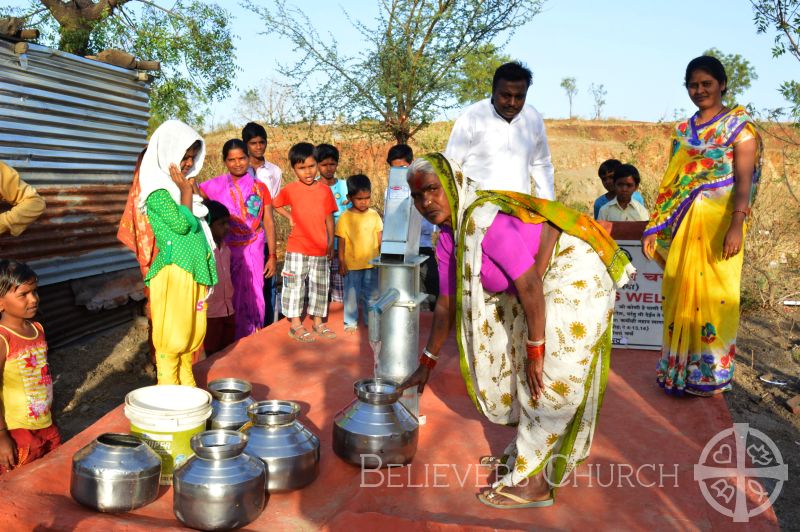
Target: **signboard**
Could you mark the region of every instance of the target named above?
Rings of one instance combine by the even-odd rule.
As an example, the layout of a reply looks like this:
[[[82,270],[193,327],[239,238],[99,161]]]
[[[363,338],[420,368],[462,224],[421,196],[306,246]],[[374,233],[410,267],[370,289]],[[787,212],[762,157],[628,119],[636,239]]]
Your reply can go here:
[[[663,272],[658,264],[645,258],[640,240],[616,240],[619,247],[625,251],[636,269],[636,273],[632,274],[627,284],[622,288],[617,290],[612,336],[613,348],[659,350],[662,346],[663,317],[661,306],[662,297],[661,287]]]

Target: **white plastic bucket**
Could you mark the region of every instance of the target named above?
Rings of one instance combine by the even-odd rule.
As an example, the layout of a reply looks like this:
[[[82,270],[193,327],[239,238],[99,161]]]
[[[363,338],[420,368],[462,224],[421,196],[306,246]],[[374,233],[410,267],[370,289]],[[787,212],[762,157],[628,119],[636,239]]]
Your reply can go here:
[[[126,394],[124,412],[131,424],[131,432],[137,434],[162,457],[161,485],[171,485],[173,471],[194,454],[190,446],[191,437],[205,429],[207,419],[211,416],[212,410],[211,406],[212,396],[207,391],[194,387],[175,385],[157,385],[138,389]]]

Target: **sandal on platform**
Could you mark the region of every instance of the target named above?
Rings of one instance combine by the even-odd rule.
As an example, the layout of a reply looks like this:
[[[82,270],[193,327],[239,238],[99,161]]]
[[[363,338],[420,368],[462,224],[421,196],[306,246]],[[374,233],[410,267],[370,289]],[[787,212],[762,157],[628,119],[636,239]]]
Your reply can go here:
[[[308,331],[307,331],[303,325],[295,327],[290,327],[288,335],[297,341],[305,343],[314,342],[315,340],[314,336]]]
[[[484,504],[493,508],[503,509],[539,508],[552,506],[554,503],[552,496],[548,499],[539,501],[531,501],[510,493],[503,492],[504,486],[501,485],[497,488],[484,493],[477,494],[477,498]],[[494,501],[499,500],[496,496],[501,496],[516,503],[514,504],[501,504]]]
[[[328,328],[326,324],[323,323],[319,325],[312,327],[314,332],[323,337],[327,339],[332,339],[336,338],[336,334]]]
[[[490,467],[496,468],[504,463],[502,457],[500,456],[487,455],[480,457],[479,462],[480,465]]]

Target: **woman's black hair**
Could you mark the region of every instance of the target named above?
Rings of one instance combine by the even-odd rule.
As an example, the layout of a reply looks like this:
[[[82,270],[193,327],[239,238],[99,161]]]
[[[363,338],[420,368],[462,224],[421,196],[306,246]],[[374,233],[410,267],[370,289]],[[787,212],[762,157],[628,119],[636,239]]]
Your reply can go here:
[[[4,296],[9,292],[24,284],[38,282],[38,276],[27,264],[12,260],[0,259],[0,297]]]
[[[241,149],[246,156],[248,153],[247,146],[243,140],[236,138],[228,140],[224,143],[222,150],[222,157],[223,161],[226,159],[230,151],[234,149]]]
[[[207,222],[210,225],[221,219],[230,218],[230,210],[223,204],[214,200],[204,200],[203,203],[208,209]]]
[[[265,128],[259,124],[254,122],[248,122],[242,130],[242,140],[246,143],[252,139],[256,137],[263,137],[266,142],[267,140],[267,134]]]
[[[725,88],[721,91],[724,96],[727,91],[727,84],[728,78],[723,65],[718,59],[712,56],[705,55],[697,57],[690,61],[686,68],[685,77],[685,86],[688,86],[690,78],[695,71],[700,70],[710,75],[718,81],[720,85],[725,84]]]

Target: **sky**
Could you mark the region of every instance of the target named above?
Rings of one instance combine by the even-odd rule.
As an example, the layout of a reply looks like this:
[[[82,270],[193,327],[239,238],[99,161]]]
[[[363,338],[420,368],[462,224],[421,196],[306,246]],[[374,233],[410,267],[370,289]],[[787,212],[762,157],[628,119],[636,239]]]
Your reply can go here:
[[[677,112],[694,109],[682,84],[686,63],[709,48],[715,47],[727,54],[739,53],[751,62],[759,77],[741,97],[742,103],[752,103],[759,109],[786,106],[777,89],[781,82],[796,76],[800,68],[796,60],[787,56],[776,59],[771,54],[773,35],[757,35],[749,0],[549,0],[541,13],[517,31],[504,48],[505,53],[524,62],[535,74],[527,100],[547,118],[566,118],[569,114],[568,99],[559,84],[564,77],[576,77],[579,91],[573,103],[574,113],[587,118],[593,116],[593,99],[589,90],[589,84],[603,84],[607,93],[604,117],[646,121],[673,120]],[[289,64],[298,56],[291,45],[275,34],[265,34],[263,22],[242,8],[231,4],[227,6],[235,17],[234,28],[239,37],[236,63],[242,68],[237,77],[237,86],[243,89],[257,86],[265,80],[279,78],[277,63]],[[334,33],[343,52],[355,53],[360,45],[359,36],[343,13],[343,9],[369,24],[377,11],[378,1],[348,0],[337,2],[311,0],[293,1],[307,13],[322,38]],[[236,115],[238,97],[214,105],[212,121],[219,122]],[[455,118],[460,110],[452,109],[443,118]]]
[[[547,118],[566,118],[569,113],[568,99],[559,84],[564,77],[576,77],[578,90],[573,106],[575,115],[587,118],[593,116],[593,101],[589,88],[591,83],[604,85],[607,92],[603,117],[647,121],[671,120],[694,109],[682,85],[685,64],[708,48],[715,47],[727,54],[740,53],[755,67],[758,78],[740,98],[741,103],[753,103],[759,110],[787,105],[777,90],[780,82],[797,77],[800,66],[792,57],[773,58],[771,51],[774,34],[756,34],[750,1],[744,0],[548,0],[541,13],[516,31],[502,51],[526,64],[535,74],[527,100]],[[234,89],[230,97],[214,104],[206,122],[206,127],[231,121],[238,123],[238,93],[273,79],[279,80],[278,63],[291,64],[298,56],[290,42],[267,30],[262,20],[233,0],[220,0],[220,4],[230,11],[237,49],[231,59],[240,69],[235,75]],[[378,0],[343,0],[339,2],[320,0],[286,0],[304,9],[322,39],[335,34],[342,52],[355,54],[361,45],[359,33],[353,29],[344,12],[369,25],[378,11]],[[454,109],[443,114],[442,118],[455,118],[460,110]],[[253,0],[256,4],[271,5],[270,0]],[[10,5],[21,4],[24,0],[12,0]]]

